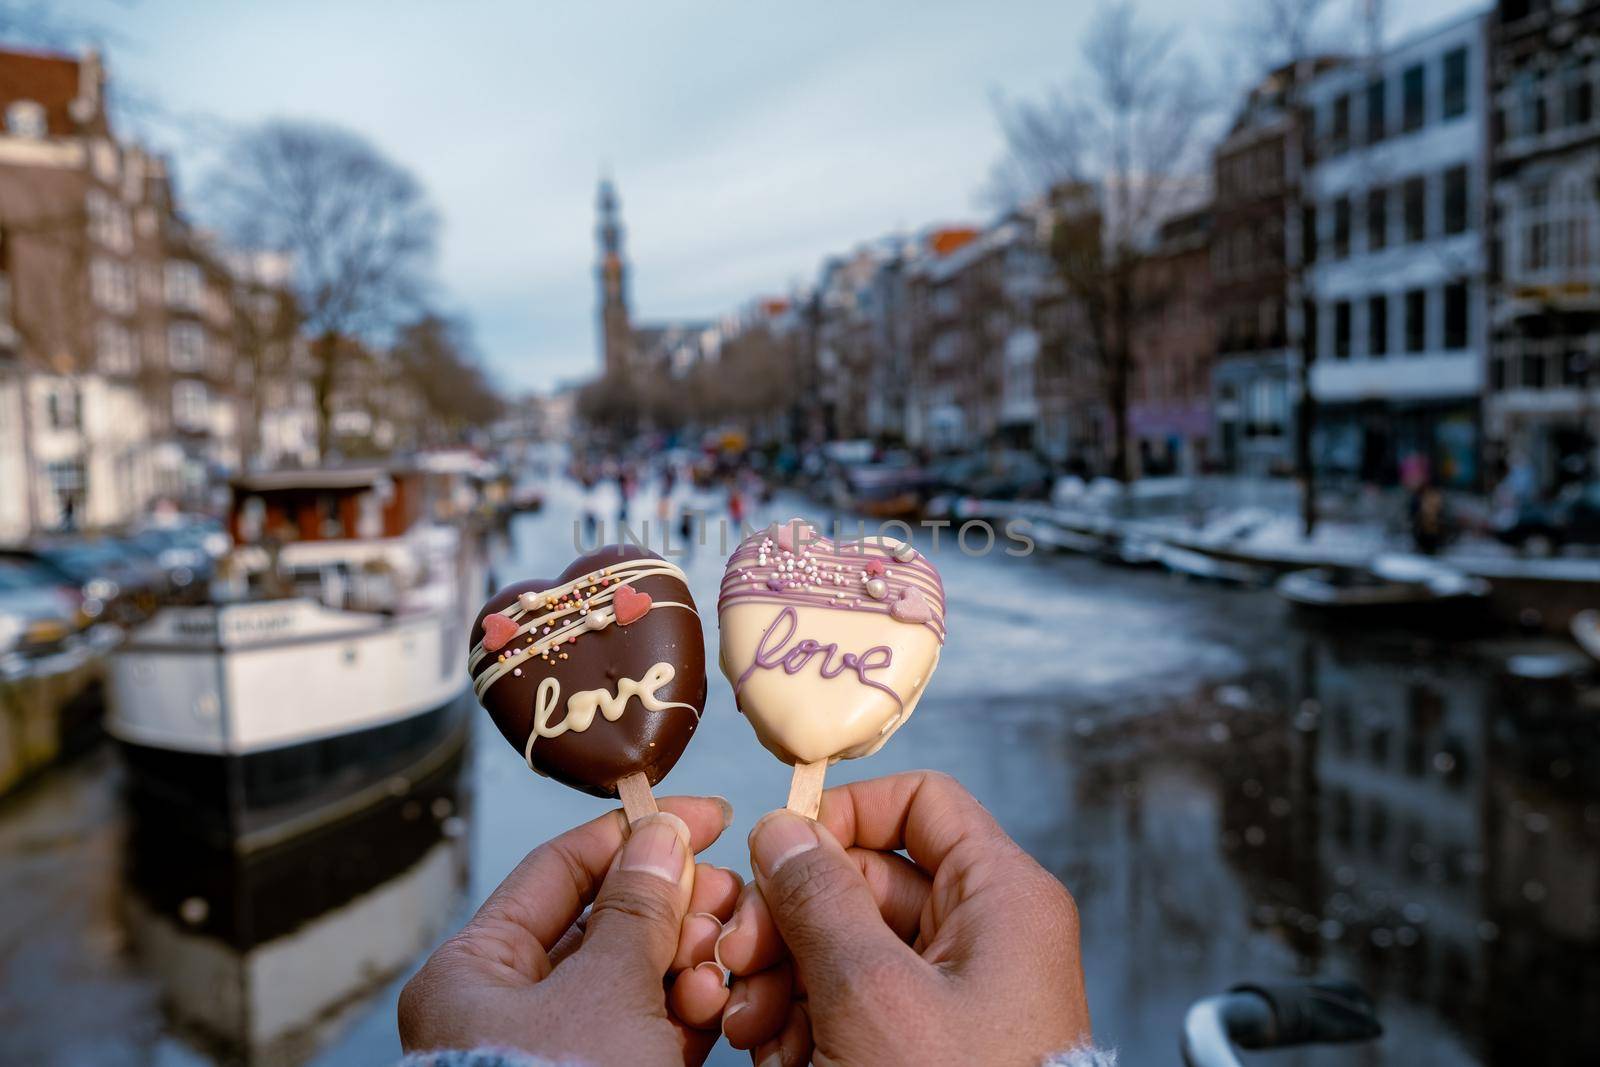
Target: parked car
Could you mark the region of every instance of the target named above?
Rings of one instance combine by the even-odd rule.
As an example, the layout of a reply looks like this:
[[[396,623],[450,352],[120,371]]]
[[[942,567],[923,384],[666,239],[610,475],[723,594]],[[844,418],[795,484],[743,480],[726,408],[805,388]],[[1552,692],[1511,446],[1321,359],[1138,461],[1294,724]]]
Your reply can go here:
[[[81,595],[67,579],[47,563],[22,551],[0,554],[0,656],[45,654],[57,650],[70,637],[81,629],[86,621],[81,611]]]
[[[1528,503],[1517,509],[1507,511],[1496,517],[1493,528],[1496,537],[1503,542],[1533,554],[1546,555],[1568,545],[1600,546],[1600,481],[1569,487],[1553,500]]]
[[[1055,476],[1046,462],[1033,453],[1021,450],[997,449],[974,454],[951,457],[931,466],[923,487],[926,514],[937,517],[963,517],[971,511],[970,501],[1011,501],[1048,499]]]
[[[110,538],[72,538],[38,542],[32,546],[32,552],[59,571],[80,589],[86,614],[125,625],[141,622],[152,613],[166,588],[166,576],[157,564]]]
[[[870,462],[848,462],[839,464],[835,493],[844,496],[835,503],[852,508],[869,517],[884,519],[913,517],[919,509],[922,500],[920,489],[924,475],[912,454],[902,451],[890,451]]]
[[[153,562],[165,576],[164,595],[173,596],[187,594],[197,589],[203,590],[214,572],[215,560],[204,546],[203,535],[184,527],[149,527],[119,539],[126,548]]]

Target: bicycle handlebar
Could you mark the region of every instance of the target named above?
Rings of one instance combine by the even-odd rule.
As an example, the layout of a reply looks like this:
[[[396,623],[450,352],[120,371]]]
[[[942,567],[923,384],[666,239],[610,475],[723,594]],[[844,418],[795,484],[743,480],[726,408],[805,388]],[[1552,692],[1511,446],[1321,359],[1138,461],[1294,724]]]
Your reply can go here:
[[[1191,1007],[1184,1021],[1182,1052],[1190,1067],[1241,1067],[1232,1045],[1258,1050],[1312,1043],[1330,1043],[1369,1040],[1383,1033],[1370,999],[1360,987],[1343,979],[1299,984],[1239,984],[1223,995],[1205,998]]]

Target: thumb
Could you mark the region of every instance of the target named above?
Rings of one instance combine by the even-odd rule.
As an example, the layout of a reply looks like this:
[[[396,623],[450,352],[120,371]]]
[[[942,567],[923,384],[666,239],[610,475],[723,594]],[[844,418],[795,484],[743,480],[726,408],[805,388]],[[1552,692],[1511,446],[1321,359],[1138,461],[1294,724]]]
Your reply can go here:
[[[657,993],[676,952],[681,926],[689,904],[694,873],[689,829],[680,817],[662,811],[637,821],[605,878],[591,908],[583,944],[574,957],[586,967],[603,970],[611,981],[642,980]]]
[[[888,927],[859,868],[827,828],[785,809],[768,813],[751,832],[750,842],[754,873],[767,908],[814,1001],[827,990],[848,990],[858,985],[861,974],[915,959]]]

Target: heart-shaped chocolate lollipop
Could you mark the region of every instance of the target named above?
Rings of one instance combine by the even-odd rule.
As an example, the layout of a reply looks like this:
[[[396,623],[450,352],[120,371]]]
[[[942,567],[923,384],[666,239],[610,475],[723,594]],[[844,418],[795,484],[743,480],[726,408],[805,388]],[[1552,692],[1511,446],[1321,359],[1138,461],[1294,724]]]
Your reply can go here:
[[[681,569],[653,553],[632,546],[608,547],[578,559],[553,581],[527,580],[502,588],[483,607],[471,632],[469,662],[476,694],[504,736],[538,772],[595,795],[614,798],[620,778],[642,772],[653,787],[676,763],[697,725],[706,697],[704,645],[700,622]]]
[[[785,763],[801,764],[871,755],[910,717],[938,661],[944,637],[944,599],[941,581],[934,567],[909,544],[882,536],[836,545],[796,519],[750,536],[732,554],[724,574],[718,604],[722,669],[734,686],[736,702],[755,728],[762,743]]]

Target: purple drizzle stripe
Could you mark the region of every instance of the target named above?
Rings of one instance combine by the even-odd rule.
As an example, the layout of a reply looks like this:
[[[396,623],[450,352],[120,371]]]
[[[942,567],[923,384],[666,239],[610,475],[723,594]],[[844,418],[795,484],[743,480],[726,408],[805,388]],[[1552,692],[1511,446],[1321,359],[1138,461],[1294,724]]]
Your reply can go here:
[[[919,553],[909,562],[895,561],[889,548],[870,540],[834,545],[822,537],[805,543],[797,554],[781,548],[763,531],[745,539],[730,557],[721,583],[718,610],[737,603],[764,603],[889,614],[893,603],[908,589],[918,590],[931,608],[931,618],[924,623],[942,644],[945,638],[945,603],[943,587],[936,569]],[[867,579],[863,577],[869,560],[884,564],[886,593],[882,600],[871,597],[866,590]]]

